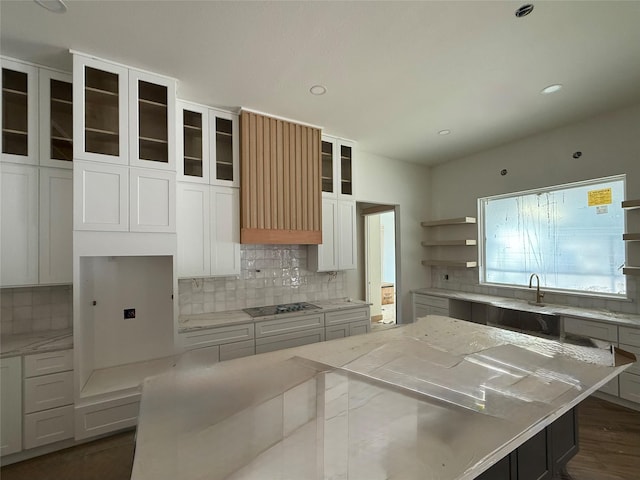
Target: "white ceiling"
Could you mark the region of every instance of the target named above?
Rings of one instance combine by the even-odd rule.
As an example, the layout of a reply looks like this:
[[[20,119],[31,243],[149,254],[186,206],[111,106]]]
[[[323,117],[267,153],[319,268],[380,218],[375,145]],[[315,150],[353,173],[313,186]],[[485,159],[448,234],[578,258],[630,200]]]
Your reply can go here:
[[[87,1],[67,0],[67,14],[52,14],[29,0],[1,1],[0,6],[0,48],[1,54],[68,70],[71,66],[70,48],[179,79],[179,98],[226,108],[245,107],[321,126],[325,132],[358,141],[361,150],[397,159],[430,164],[440,163],[602,112],[640,101],[640,1],[536,1],[532,15],[518,19],[513,13],[525,1],[339,2]],[[551,83],[565,84],[560,93],[544,96],[538,92]],[[308,88],[321,83],[329,89],[324,96],[312,96]],[[436,132],[449,128],[452,134],[442,137]]]

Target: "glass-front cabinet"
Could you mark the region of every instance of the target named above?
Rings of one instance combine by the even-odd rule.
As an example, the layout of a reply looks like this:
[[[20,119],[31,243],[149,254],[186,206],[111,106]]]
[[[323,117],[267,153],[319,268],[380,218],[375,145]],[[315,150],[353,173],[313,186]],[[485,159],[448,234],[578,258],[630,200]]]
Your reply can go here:
[[[24,164],[38,165],[38,153],[37,133],[38,125],[38,71],[37,67],[2,58],[2,160]]]
[[[209,183],[213,185],[234,186],[239,186],[239,126],[238,115],[231,113],[213,109],[209,109],[209,128],[211,133],[210,140],[210,161],[211,167]]]
[[[131,159],[130,165],[175,171],[175,80],[130,69],[129,74]]]
[[[327,141],[323,140],[321,143],[321,170],[322,192],[331,194],[335,193],[334,184],[335,175],[334,168],[335,163],[333,157],[334,145],[334,141]]]
[[[40,164],[48,166],[66,168],[72,168],[73,152],[73,92],[71,75],[49,70],[41,69],[39,74],[40,92]]]
[[[345,144],[340,144],[340,194],[344,195],[353,196],[352,164],[352,154],[353,150],[352,146]]]
[[[121,66],[76,54],[74,54],[74,82],[73,111],[75,120],[74,124],[73,147],[75,158],[127,165],[129,160],[128,141],[128,70]]]
[[[353,158],[354,144],[350,141],[326,135],[323,135],[321,151],[322,169],[321,173],[322,191],[324,197],[341,197],[352,198],[354,193],[353,182]]]

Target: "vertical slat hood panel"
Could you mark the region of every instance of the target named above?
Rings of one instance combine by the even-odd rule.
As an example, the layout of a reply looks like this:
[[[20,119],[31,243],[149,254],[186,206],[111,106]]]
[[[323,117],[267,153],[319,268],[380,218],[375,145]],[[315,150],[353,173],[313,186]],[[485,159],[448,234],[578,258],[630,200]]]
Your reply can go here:
[[[320,167],[321,133],[320,129],[246,111],[241,112],[241,243],[258,244],[322,244],[321,217],[321,171]]]

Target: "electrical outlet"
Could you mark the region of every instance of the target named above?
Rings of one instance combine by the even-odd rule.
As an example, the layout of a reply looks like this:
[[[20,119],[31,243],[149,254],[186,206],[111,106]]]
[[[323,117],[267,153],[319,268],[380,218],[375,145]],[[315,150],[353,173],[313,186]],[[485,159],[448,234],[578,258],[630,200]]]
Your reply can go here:
[[[124,319],[135,319],[136,314],[135,312],[135,308],[130,308],[128,309],[124,309]]]
[[[449,276],[448,274],[444,274],[442,277],[445,281],[449,280]]]

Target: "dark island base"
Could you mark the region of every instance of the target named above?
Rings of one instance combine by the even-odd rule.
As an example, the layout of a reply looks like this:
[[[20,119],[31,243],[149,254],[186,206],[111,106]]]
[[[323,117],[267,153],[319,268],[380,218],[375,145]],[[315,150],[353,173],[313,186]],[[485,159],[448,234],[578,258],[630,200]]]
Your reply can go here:
[[[476,478],[476,480],[549,480],[554,478],[567,480],[571,478],[566,471],[567,462],[578,452],[578,438],[577,407],[575,407],[526,442]]]

